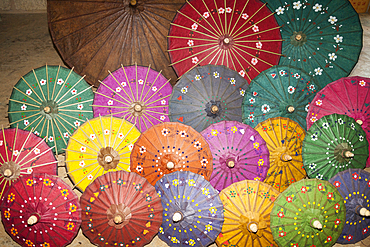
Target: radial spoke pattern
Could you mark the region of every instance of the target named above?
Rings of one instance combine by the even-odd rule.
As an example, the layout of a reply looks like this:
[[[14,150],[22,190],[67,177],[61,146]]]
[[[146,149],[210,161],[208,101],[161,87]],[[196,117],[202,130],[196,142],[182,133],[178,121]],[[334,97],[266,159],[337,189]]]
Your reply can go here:
[[[346,209],[343,198],[336,189],[336,188],[326,181],[322,181],[317,179],[304,179],[289,186],[289,188],[282,192],[275,202],[271,214],[271,228],[274,239],[280,246],[333,246],[337,240],[342,231],[346,216]]]
[[[66,152],[66,165],[67,173],[76,188],[82,191],[99,176],[111,171],[125,170],[130,172],[130,154],[134,144],[140,134],[136,127],[127,121],[109,116],[111,117],[99,117],[88,120],[71,136]]]
[[[308,131],[304,140],[302,152],[304,167],[309,177],[328,180],[341,171],[351,168],[364,168],[369,155],[369,144],[366,138],[366,133],[354,119],[345,115],[332,114],[323,117],[314,123]]]
[[[222,190],[219,195],[224,206],[224,216],[225,218],[222,231],[216,240],[217,246],[241,246],[245,247],[250,246],[277,246],[273,239],[270,227],[270,213],[273,207],[274,202],[280,193],[270,186],[262,182],[249,180],[245,180],[233,184]]]
[[[280,58],[281,46],[282,41],[278,25],[272,13],[258,0],[235,0],[231,1],[217,0],[206,0],[194,1],[189,1],[181,8],[171,24],[168,38],[169,46],[169,51],[172,64],[179,77],[197,66],[210,64],[219,65],[224,65],[237,72],[249,82],[262,71],[272,66],[277,64]]]
[[[266,142],[270,157],[270,167],[267,173],[267,176],[264,182],[269,184],[281,192],[285,190],[289,185],[306,177],[306,172],[303,167],[302,154],[302,144],[305,137],[305,130],[295,122],[287,118],[278,117],[276,118],[271,118],[259,124],[255,128]]]
[[[57,154],[63,153],[70,136],[86,118],[90,118],[93,116],[91,104],[93,100],[93,93],[91,89],[84,79],[72,70],[59,66],[49,66],[47,65],[31,71],[20,79],[14,87],[10,98],[8,114],[11,127],[15,127],[18,125],[20,129],[31,130],[32,128],[33,133],[45,139],[50,147],[54,147],[53,151]]]
[[[54,43],[66,63],[70,66],[75,66],[77,73],[86,75],[86,79],[90,84],[98,86],[100,80],[108,75],[108,70],[124,65],[130,65],[136,62],[141,65],[147,66],[151,64],[155,70],[162,70],[161,66],[170,64],[167,52],[167,37],[169,26],[177,11],[185,1],[181,0],[137,0],[135,5],[131,5],[129,0],[96,0],[92,1],[80,0],[70,0],[66,1],[56,0],[48,0],[48,17],[49,29]],[[168,78],[173,78],[172,83],[176,82],[176,75],[171,67],[163,66],[163,74]]]
[[[269,118],[280,117],[278,116],[289,118],[299,123],[302,127],[306,129],[306,116],[310,103],[320,88],[315,79],[302,70],[288,66],[275,66],[265,71],[264,71],[253,80],[248,89],[244,98],[242,107],[243,113],[243,122],[254,127],[259,123]]]
[[[356,64],[362,48],[362,27],[358,15],[351,5],[349,1],[343,0],[323,1],[309,0],[305,1],[281,0],[262,0],[272,12],[276,12],[275,16],[278,23],[281,27],[281,35],[283,40],[282,47],[282,56],[279,63],[281,65],[291,65],[302,69],[311,75],[317,77],[317,80],[322,87],[333,81],[348,75]]]
[[[149,128],[153,125],[169,121],[168,114],[168,102],[172,91],[172,87],[167,79],[162,75],[149,67],[136,66],[122,67],[112,73],[102,81],[95,95],[93,107],[95,117],[107,115],[123,118],[132,123],[136,123],[137,128],[142,132]]]
[[[57,177],[43,173],[23,176],[14,183],[7,193],[1,205],[2,219],[5,229],[15,242],[23,246],[65,246],[69,244],[77,234],[81,223],[81,209],[78,197],[70,188],[67,184]]]
[[[306,120],[308,130],[313,124],[313,123],[324,116],[335,113],[349,116],[353,118],[362,128],[365,131],[368,142],[370,141],[370,86],[369,88],[370,78],[359,77],[354,77],[342,78],[329,84],[323,89],[318,92],[310,105]],[[370,166],[370,159],[367,160],[366,167]]]

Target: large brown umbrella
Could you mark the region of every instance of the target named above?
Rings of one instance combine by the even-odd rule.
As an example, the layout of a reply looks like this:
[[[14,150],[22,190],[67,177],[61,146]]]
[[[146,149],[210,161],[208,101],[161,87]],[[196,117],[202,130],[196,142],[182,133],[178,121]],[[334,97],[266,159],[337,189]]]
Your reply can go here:
[[[170,64],[167,49],[167,36],[170,24],[177,11],[186,0],[67,0],[48,0],[47,5],[49,29],[54,43],[64,61],[67,65],[75,67],[75,71],[82,75],[86,75],[86,81],[98,87],[98,80],[104,79],[108,74],[108,70],[116,69],[122,65],[131,65],[135,63],[145,66],[150,65],[154,69],[158,71],[162,70],[162,74],[167,78],[172,78],[171,82],[176,82],[177,77],[172,68],[166,65]]]

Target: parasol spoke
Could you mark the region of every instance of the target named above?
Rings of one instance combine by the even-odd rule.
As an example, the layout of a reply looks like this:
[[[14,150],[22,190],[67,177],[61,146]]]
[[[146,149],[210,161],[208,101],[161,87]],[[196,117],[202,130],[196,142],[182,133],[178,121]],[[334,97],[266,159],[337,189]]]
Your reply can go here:
[[[66,100],[58,104],[59,106],[65,103],[66,102],[67,102],[73,98],[75,98],[79,95],[87,91],[88,90],[92,90],[90,89],[94,86],[90,86],[86,88],[80,92],[75,95],[72,96]],[[75,87],[77,85],[76,83]]]
[[[137,101],[135,99],[135,97],[130,84],[129,81],[129,80],[127,76],[126,72],[123,65],[121,63],[121,67],[125,75],[127,81],[127,85],[128,85],[132,96],[132,100],[130,96],[130,100],[134,101],[133,102]]]
[[[99,148],[97,149],[94,148],[89,146],[90,145],[87,145],[81,142],[72,136],[70,136],[70,139],[76,142],[85,147],[86,147],[91,150],[98,153],[100,149]]]
[[[44,95],[43,91],[40,84],[36,74],[33,68],[32,70],[34,75],[38,86],[39,86],[39,88],[44,99],[46,102],[46,99]],[[45,79],[48,81],[48,78]]]
[[[32,168],[32,169],[34,168],[41,167],[52,164],[56,164],[60,161],[52,161],[54,162],[43,163],[45,164],[35,165],[33,166],[20,168],[21,172],[23,170],[28,170],[26,169]]]
[[[190,39],[195,40],[206,41],[213,44],[218,44],[218,42],[213,39],[211,39],[197,38],[193,37]],[[167,38],[186,39],[188,40],[189,38],[190,37],[174,36],[167,36]],[[183,47],[181,48],[180,48],[168,50],[166,51],[172,51],[186,49],[186,48],[189,49],[189,47]],[[197,47],[197,45],[193,45],[195,46],[191,46],[193,47]],[[202,46],[204,45],[200,45],[198,46]],[[208,45],[210,44],[205,44]]]
[[[245,56],[241,56],[241,55],[237,50],[241,51],[241,52],[245,53],[250,56],[254,58],[257,58],[256,56],[251,54],[244,50],[238,47],[239,46],[243,46],[241,45],[236,45],[231,49],[234,51],[241,57],[245,60],[243,61],[248,61],[243,57]],[[273,65],[262,59],[258,57],[258,59],[258,60],[263,62],[268,65],[272,67]],[[261,73],[255,68],[257,67],[253,67],[255,66],[251,64],[249,65],[258,72]],[[277,55],[282,55],[280,54],[274,54]],[[260,50],[262,49],[258,49],[256,50]],[[249,64],[249,61],[248,62]]]
[[[92,99],[88,99],[90,100],[86,100],[81,102],[73,103],[69,105],[60,106],[59,109],[71,106],[84,103],[89,102],[94,100]]]
[[[37,97],[40,101],[41,103],[43,101],[33,88],[33,86],[32,88],[26,80],[25,80],[23,76],[21,77],[22,79],[27,85],[31,90]]]
[[[258,24],[267,19],[275,14],[275,12],[272,12],[272,13],[266,16],[265,16],[260,20],[256,22],[255,22],[253,26],[252,25],[246,28],[239,32],[239,30],[243,27],[240,27],[234,37],[236,38],[240,35],[252,28],[254,26]],[[246,25],[249,22],[245,22],[242,26]],[[258,11],[264,7],[263,5]],[[254,14],[255,15],[257,12]]]
[[[41,103],[33,98],[29,95],[25,93],[19,89],[15,86],[13,88],[17,91],[24,95],[26,97],[34,101],[36,104],[41,105]]]
[[[244,36],[238,37],[234,39],[235,43],[252,42],[264,42],[281,41],[285,41],[284,39],[270,40],[265,40],[256,38],[255,40],[244,40],[247,38],[271,31],[276,30],[280,30],[282,26],[279,26],[275,27],[267,29],[261,31],[255,32],[251,34],[248,34]]]
[[[148,77],[150,70],[150,66],[151,66],[149,63],[148,69],[146,74],[143,86],[141,92],[140,96],[139,101],[143,101],[142,97],[144,93],[144,89],[145,87],[144,85],[146,85]],[[149,89],[148,90],[149,92]]]
[[[99,163],[97,162],[97,161],[90,164],[84,166],[70,171],[65,173],[65,175],[68,175],[73,173],[74,172],[79,171],[83,169],[87,169],[85,168],[93,166]],[[65,177],[61,177],[63,178],[67,178],[69,176],[63,176]],[[93,160],[98,160],[96,158],[94,159],[90,159]],[[97,165],[97,166],[98,167],[100,165]],[[88,159],[83,159],[86,160]],[[80,159],[79,161],[81,161]]]
[[[81,118],[77,118],[73,116],[65,114],[60,112],[59,114],[65,116],[76,120],[83,121]],[[64,120],[61,116],[58,117],[62,118],[66,123],[68,121]],[[73,126],[72,124],[71,126]]]
[[[255,50],[256,50],[267,53],[275,55],[282,56],[282,54],[270,51],[260,48],[257,48],[250,46],[238,44],[236,41],[235,46],[237,48],[241,47],[250,49]],[[248,53],[241,49],[239,49],[239,50],[244,52],[248,54]],[[270,65],[269,63],[265,62],[265,63]],[[260,61],[265,61],[263,60],[262,60]]]
[[[109,108],[113,108],[112,106],[98,105],[89,105],[95,107]],[[120,106],[114,106],[114,108],[124,109],[128,109],[130,107],[128,106],[124,106],[126,107]],[[112,113],[112,115],[118,114],[116,113]],[[125,112],[127,111],[122,111]]]
[[[19,157],[20,157],[24,148],[24,147],[28,141],[30,136],[34,129],[32,128],[27,135],[26,139],[23,142],[21,149],[19,151],[19,155],[17,155],[14,161],[16,164]],[[16,140],[14,140],[14,143],[13,150],[15,150],[15,144]],[[18,129],[18,124],[17,126],[17,131]],[[1,153],[0,155],[1,157]]]
[[[172,66],[176,64],[186,60],[190,58],[191,57],[193,57],[203,53],[207,53],[210,51],[208,50],[214,49],[213,51],[203,58],[192,67],[187,71],[189,71],[195,67],[199,64],[209,56],[216,51],[219,51],[219,49],[218,45],[216,45],[211,47],[200,51],[194,54],[191,54],[191,55],[184,58],[176,61],[176,62],[170,64],[169,66]],[[187,72],[186,70],[185,74]]]
[[[77,150],[67,149],[63,149],[66,151],[70,152],[79,153],[80,155],[81,151]],[[91,156],[96,156],[97,158],[98,154],[96,154],[84,152],[84,156],[85,154]]]
[[[234,57],[238,63],[239,67],[240,66],[247,76],[250,82],[251,80],[251,79],[249,75],[245,69],[242,65],[237,57],[234,53],[235,52],[241,57],[242,57],[244,61],[248,63],[248,65],[254,69],[259,73],[260,73],[251,63],[239,54],[236,50],[234,52],[234,47],[228,50],[230,51],[230,52]],[[234,63],[231,55],[230,58],[232,59],[233,65]],[[235,68],[235,65],[234,66]]]
[[[75,189],[77,185],[81,183],[84,180],[93,172],[98,168],[99,168],[98,172],[97,172],[93,178],[93,179],[90,180],[89,184],[91,184],[91,183],[97,176],[97,175],[100,171],[102,167],[98,165],[94,168],[94,169],[87,173],[86,175],[73,185],[72,189]]]
[[[218,42],[213,42],[212,40],[210,41],[206,44],[194,45],[190,47],[193,48],[198,48],[206,46],[210,46],[211,45],[213,46],[218,44]],[[190,48],[187,46],[183,46],[185,47],[176,48],[168,50],[166,51],[171,52],[173,51],[186,50]],[[202,39],[204,41],[208,41],[209,40]],[[168,37],[172,37],[174,36],[170,36]],[[201,40],[201,39],[197,39],[197,40]],[[180,36],[179,38],[181,38]],[[187,37],[186,39],[188,39]]]
[[[122,90],[126,95],[129,99],[130,100],[128,100],[122,96],[120,94],[120,97],[124,98],[130,105],[132,101],[133,103],[134,101],[128,94],[121,83],[119,83],[115,76],[111,73],[112,72],[108,70],[108,71],[110,75],[120,87]],[[98,81],[108,88],[113,91],[112,89],[111,89],[105,84],[101,81]],[[127,74],[125,74],[127,82],[128,85],[129,83],[129,81],[126,75]],[[123,67],[122,64],[121,66]],[[94,92],[97,93],[99,92]],[[104,94],[103,96],[105,96]]]
[[[4,133],[4,129],[2,126],[2,130],[4,141],[4,147],[6,155],[6,162],[7,162],[11,161],[9,160],[8,149],[8,145],[6,140],[5,131]]]
[[[163,88],[171,79],[168,80],[161,86],[159,90],[155,91],[155,92],[152,96],[147,99],[146,98],[151,88],[149,87],[148,86],[148,90],[142,100],[141,99],[141,95],[140,97],[140,101],[143,101],[145,105],[146,104],[147,104],[148,101]],[[154,80],[152,85],[154,85],[160,75],[162,71],[162,69],[157,75],[155,79]]]
[[[27,102],[23,102],[15,100],[11,98],[9,98],[9,100],[17,103],[28,105],[39,109],[40,107],[36,105],[31,104]]]
[[[37,159],[37,158],[42,156],[44,154],[48,152],[54,148],[54,147],[54,146],[47,149],[41,153],[35,156],[31,159],[29,159],[25,162],[22,165],[21,163],[24,159],[26,157],[27,157],[29,153],[17,164],[21,165],[19,166],[21,167],[29,163],[29,162],[33,162],[32,161]],[[35,148],[36,147],[32,148],[35,149]],[[30,154],[32,152],[31,150]]]

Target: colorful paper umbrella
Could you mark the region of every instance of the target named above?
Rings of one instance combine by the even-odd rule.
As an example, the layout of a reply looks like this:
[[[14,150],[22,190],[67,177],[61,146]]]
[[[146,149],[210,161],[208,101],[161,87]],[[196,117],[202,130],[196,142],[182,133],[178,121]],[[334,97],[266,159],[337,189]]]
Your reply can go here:
[[[224,215],[225,219],[222,231],[219,235],[216,241],[218,246],[276,246],[271,233],[270,224],[270,214],[275,200],[280,193],[269,185],[259,181],[245,180],[233,184],[221,191],[220,196],[222,202],[224,206]]]
[[[177,74],[181,76],[192,69],[199,65],[206,65],[210,64],[219,65],[224,65],[237,72],[249,82],[262,71],[278,63],[281,54],[281,36],[278,25],[272,13],[258,0],[235,0],[231,1],[217,0],[209,0],[199,1],[193,0],[187,2],[178,12],[171,24],[168,39],[170,59]]]
[[[247,81],[240,76],[237,72],[220,65],[207,65],[194,68],[183,76],[174,87],[169,103],[170,113],[169,117],[171,121],[177,121],[191,126],[196,130],[200,132],[212,124],[218,122],[225,120],[231,121],[232,120],[241,122],[241,106],[245,92],[248,87]]]
[[[188,171],[179,171],[169,174],[157,181],[155,185],[157,192],[161,199],[163,208],[163,222],[159,230],[158,237],[170,246],[208,246],[214,241],[221,230],[224,219],[223,206],[217,191],[213,188],[211,184],[201,176]]]
[[[162,222],[162,205],[154,187],[147,180],[136,174],[123,171],[117,171],[115,172],[110,172],[99,177],[91,184],[87,187],[81,198],[81,206],[83,210],[81,227],[83,232],[93,244],[100,246],[143,246],[150,242],[157,232]]]
[[[83,192],[88,185],[92,183],[95,178],[109,171],[125,170],[130,172],[130,155],[134,143],[141,134],[134,125],[122,119],[111,117],[100,117],[89,120],[79,127],[71,137],[66,152],[66,167],[67,173],[76,188]]]
[[[47,145],[43,139],[28,131],[15,128],[13,129],[1,129],[0,134],[0,199],[2,199],[9,186],[22,176],[36,172],[44,172],[53,175],[57,174],[57,161],[53,153],[51,148]]]
[[[70,136],[86,118],[92,118],[93,114],[91,104],[93,100],[93,93],[91,89],[84,79],[73,71],[60,66],[49,66],[47,65],[31,71],[21,78],[14,87],[10,99],[8,113],[11,127],[15,127],[19,124],[19,128],[29,130],[33,128],[33,132],[42,138],[46,137],[46,141],[50,147],[55,147],[53,151],[57,154],[63,153]]]
[[[66,64],[76,67],[76,71],[81,74],[85,74],[88,82],[93,85],[99,86],[98,80],[108,75],[108,69],[117,68],[122,64],[126,66],[136,62],[145,66],[152,64],[154,69],[160,70],[163,66],[163,74],[168,78],[172,78],[175,84],[176,75],[172,68],[168,65],[170,60],[167,52],[167,37],[170,24],[178,9],[184,4],[185,0],[96,0],[92,1],[78,0],[71,0],[67,2],[58,0],[48,0],[47,6],[49,30],[55,46]]]
[[[271,118],[259,124],[255,128],[265,141],[269,150],[270,158],[270,167],[268,170],[266,178],[264,182],[269,184],[281,192],[285,190],[289,185],[306,177],[306,172],[303,167],[302,156],[302,144],[306,134],[304,129],[297,123],[287,118],[278,117],[276,118]]]
[[[366,138],[366,134],[361,127],[354,119],[345,115],[333,114],[323,117],[314,123],[308,131],[303,142],[302,154],[304,167],[309,177],[328,180],[339,172],[351,168],[364,168],[369,154],[369,144]]]
[[[34,173],[22,177],[12,184],[12,185],[5,195],[1,205],[2,221],[5,229],[12,239],[22,246],[62,247],[69,244],[77,234],[81,223],[81,209],[78,197],[65,182],[57,177],[43,173]]]
[[[101,83],[95,95],[93,107],[95,117],[107,115],[111,115],[125,119],[132,123],[135,123],[141,132],[154,125],[163,122],[169,121],[168,116],[168,101],[172,91],[172,87],[167,79],[159,73],[149,67],[136,66],[123,67],[110,74]]]
[[[319,84],[323,87],[329,83],[342,77],[348,76],[353,68],[356,64],[362,48],[362,27],[358,15],[351,5],[350,1],[344,0],[321,1],[311,0],[300,1],[292,0],[283,1],[269,0],[261,0],[267,3],[268,8],[277,14],[275,16],[281,30],[282,41],[282,56],[279,63],[281,65],[291,65],[301,68],[309,74],[316,77]]]
[[[220,191],[235,182],[247,179],[252,180],[264,180],[266,176],[269,165],[269,151],[265,142],[258,132],[248,125],[233,121],[222,121],[222,122],[211,125],[201,133],[208,143],[213,156],[213,171],[210,180],[211,184],[218,190]]]
[[[269,118],[280,117],[278,116],[289,118],[297,122],[306,130],[306,116],[310,103],[319,89],[318,84],[315,79],[302,70],[300,69],[289,66],[275,66],[265,71],[264,71],[253,80],[248,89],[245,95],[242,106],[243,114],[243,122],[254,127],[259,123]]]
[[[342,233],[336,242],[343,244],[353,244],[369,236],[370,232],[370,205],[368,199],[370,188],[370,173],[360,169],[349,169],[338,173],[328,181],[335,186],[343,198],[346,208],[346,218]]]
[[[342,231],[346,213],[346,207],[343,199],[339,192],[329,182],[316,179],[304,179],[289,186],[276,200],[270,215],[271,223],[271,228],[274,239],[280,247],[291,246],[297,247],[302,246],[318,247],[321,246],[330,246],[334,245]]]
[[[307,124],[307,128],[310,128],[313,123],[322,117],[331,114],[336,113],[349,116],[355,119],[357,123],[361,125],[366,134],[367,141],[370,141],[370,78],[354,77],[342,78],[329,84],[324,88],[318,92],[310,105],[306,120]],[[370,159],[367,159],[366,167],[370,166]]]
[[[153,185],[164,175],[177,171],[190,171],[201,175],[207,180],[209,180],[213,169],[212,154],[208,144],[202,136],[202,135],[189,126],[178,123],[168,122],[153,126],[146,131],[142,133],[134,145],[130,156],[131,164],[131,171],[135,172],[144,177]]]

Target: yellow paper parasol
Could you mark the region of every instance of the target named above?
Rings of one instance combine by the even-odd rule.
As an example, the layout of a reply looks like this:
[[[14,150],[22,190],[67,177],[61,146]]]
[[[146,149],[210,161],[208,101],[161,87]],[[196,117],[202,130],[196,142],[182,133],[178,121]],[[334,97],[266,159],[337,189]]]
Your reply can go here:
[[[100,117],[89,120],[79,127],[77,131],[71,136],[66,151],[66,165],[67,173],[76,188],[83,192],[88,185],[97,177],[111,171],[123,170],[130,171],[130,156],[133,145],[140,135],[140,133],[135,126],[125,120],[113,117]]]
[[[224,207],[224,223],[221,232],[216,240],[216,245],[221,246],[277,246],[273,239],[270,227],[270,213],[273,207],[273,203],[280,193],[271,186],[263,182],[251,180],[245,180],[233,184],[221,191],[219,195]]]
[[[264,181],[272,186],[281,192],[285,190],[289,185],[306,177],[306,172],[303,167],[302,154],[302,143],[305,136],[305,131],[298,123],[288,118],[278,117],[274,118],[270,118],[258,124],[255,128],[266,142],[268,148],[270,153],[270,167],[267,173],[266,179]]]

